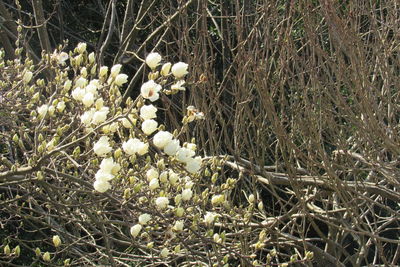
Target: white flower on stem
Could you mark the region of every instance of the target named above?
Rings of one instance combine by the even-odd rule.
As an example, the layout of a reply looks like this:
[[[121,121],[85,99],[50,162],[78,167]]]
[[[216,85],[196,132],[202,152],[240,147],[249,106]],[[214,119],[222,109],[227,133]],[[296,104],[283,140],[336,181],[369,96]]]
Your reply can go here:
[[[152,80],[150,80],[146,82],[141,86],[141,94],[143,98],[148,99],[152,102],[153,102],[159,99],[159,92],[162,88],[161,85],[160,85],[156,83]]]
[[[198,172],[200,170],[202,162],[202,158],[200,156],[193,158],[189,158],[188,162],[187,160],[185,168],[188,172],[193,174]]]
[[[97,86],[93,83],[89,83],[86,87],[85,89],[86,93],[91,93],[95,96],[96,96],[98,92],[97,93],[98,86]]]
[[[168,173],[170,172],[166,171],[163,171],[159,176],[160,182],[164,183],[168,182]]]
[[[172,74],[176,77],[175,78],[179,79],[183,78],[188,72],[187,70],[189,65],[183,62],[178,62],[173,65],[171,69]]]
[[[159,176],[159,172],[154,168],[149,168],[151,169],[147,170],[146,175],[147,180],[150,181],[154,179],[157,179]]]
[[[108,72],[108,68],[107,66],[103,66],[101,67],[100,68],[99,73],[99,77],[103,77],[107,76]]]
[[[89,62],[90,64],[94,63],[95,59],[95,54],[96,53],[92,52],[88,55]]]
[[[122,66],[121,64],[118,64],[114,65],[111,69],[111,74],[110,72],[111,77],[116,77],[120,72]]]
[[[87,126],[88,127],[89,127],[92,121],[94,113],[95,113],[95,109],[93,108],[85,112],[80,116],[81,122]]]
[[[174,156],[179,148],[180,147],[179,140],[175,139],[174,139],[169,142],[168,143],[164,148],[164,152],[168,155],[170,156]]]
[[[160,256],[163,258],[167,258],[169,256],[170,252],[167,248],[163,248],[160,253]]]
[[[218,194],[220,195],[215,195],[211,198],[211,202],[213,206],[216,205],[218,205],[224,202],[225,198],[224,195]]]
[[[215,220],[217,216],[215,213],[211,212],[207,212],[204,217],[204,222],[207,224],[212,224]]]
[[[166,131],[159,131],[154,135],[153,140],[154,145],[160,149],[163,149],[168,143],[172,141],[173,136],[170,132]]]
[[[104,106],[104,102],[103,98],[98,98],[95,102],[95,106],[96,110],[102,110],[100,109]]]
[[[130,228],[130,233],[133,237],[137,237],[140,232],[142,228],[142,225],[138,224],[135,225]]]
[[[157,117],[156,112],[157,112],[157,108],[153,105],[145,105],[140,108],[140,117],[145,120],[150,119],[156,118]]]
[[[86,90],[80,87],[76,87],[72,92],[71,95],[74,99],[78,101],[82,101],[82,100],[84,97],[86,92],[84,91]]]
[[[138,143],[137,147],[137,151],[136,153],[140,155],[145,155],[148,151],[149,145],[150,144],[146,143],[140,141],[140,143]]]
[[[97,111],[93,114],[92,122],[95,126],[96,125],[103,123],[107,118],[107,114],[109,113],[109,108],[107,107],[102,107],[101,109]]]
[[[107,172],[101,169],[100,169],[96,172],[95,177],[96,181],[107,182],[108,182],[114,178],[115,176],[109,172]]]
[[[64,101],[60,101],[60,103],[59,101],[56,107],[56,108],[61,114],[65,109],[66,105]]]
[[[111,188],[111,184],[109,182],[100,180],[96,180],[93,185],[95,190],[101,193],[103,193],[110,189]]]
[[[154,190],[158,188],[159,188],[159,180],[156,178],[152,179],[149,183],[149,186],[150,190]]]
[[[87,92],[84,96],[82,100],[82,103],[86,106],[84,107],[89,107],[93,105],[95,98],[93,93],[89,92]]]
[[[55,247],[59,247],[60,246],[62,242],[61,243],[61,239],[58,235],[54,235],[52,238],[53,243]]]
[[[179,220],[177,221],[176,221],[173,227],[173,230],[178,232],[183,231],[184,226],[184,222],[183,220]]]
[[[49,107],[47,104],[46,104],[43,105],[37,108],[38,114],[40,118],[46,117],[45,116],[48,111]]]
[[[146,64],[153,70],[158,66],[162,58],[160,54],[155,52],[148,54],[148,55],[145,60]]]
[[[192,150],[195,151],[197,150],[197,145],[193,143],[186,143],[186,146],[187,148]]]
[[[61,52],[57,57],[58,64],[63,65],[65,65],[65,61],[68,60],[69,56],[68,53],[64,52]]]
[[[83,42],[81,42],[77,45],[77,49],[78,53],[82,54],[83,53],[86,51],[87,44]]]
[[[142,225],[144,225],[148,223],[151,219],[151,215],[146,213],[142,214],[141,214],[138,219],[139,223]]]
[[[87,77],[87,68],[86,67],[82,67],[80,71],[81,76],[83,77]]]
[[[176,155],[177,160],[183,163],[187,163],[195,154],[196,153],[192,150],[184,147],[180,147],[177,152]]]
[[[185,189],[183,190],[181,196],[182,194],[182,200],[187,201],[188,201],[192,198],[193,194],[192,190],[189,188],[190,189]]]
[[[23,76],[22,80],[24,84],[28,84],[31,80],[33,76],[33,73],[30,71],[26,71]]]
[[[121,166],[117,163],[113,161],[115,160],[111,157],[109,158],[104,158],[101,163],[100,166],[100,170],[104,171],[105,172],[110,173],[114,175],[116,175],[121,168]]]
[[[185,87],[182,86],[186,83],[185,82],[184,80],[179,80],[179,81],[172,85],[171,86],[171,90],[185,91],[186,90]]]
[[[178,181],[179,179],[179,175],[173,171],[171,169],[169,172],[169,181],[171,185],[175,185]]]
[[[88,83],[87,79],[83,77],[79,77],[75,82],[75,86],[78,87],[84,88]]]
[[[105,136],[103,136],[94,144],[93,149],[95,154],[101,157],[103,157],[110,152],[111,152],[112,149],[109,143],[109,138]]]
[[[146,120],[142,122],[142,130],[146,135],[150,135],[151,134],[155,131],[157,130],[158,124],[155,120],[151,119],[150,120]]]
[[[163,64],[163,65],[160,72],[163,77],[168,76],[169,73],[172,65],[169,61],[168,63]]]
[[[158,197],[155,201],[156,205],[159,209],[163,209],[167,208],[167,207],[169,203],[169,201],[167,197]]]
[[[124,74],[118,74],[115,79],[114,83],[118,86],[122,86],[124,84],[128,81],[128,75]]]

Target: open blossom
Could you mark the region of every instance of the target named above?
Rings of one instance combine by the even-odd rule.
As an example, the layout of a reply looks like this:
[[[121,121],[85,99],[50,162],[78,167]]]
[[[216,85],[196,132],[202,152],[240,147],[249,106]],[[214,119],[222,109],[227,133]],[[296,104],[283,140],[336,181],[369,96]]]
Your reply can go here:
[[[117,86],[120,86],[124,84],[128,81],[128,75],[124,74],[118,74],[115,79],[115,81],[114,81]]]
[[[160,54],[154,52],[149,54],[148,55],[145,60],[146,64],[153,70],[158,66],[161,60],[162,59]]]
[[[183,163],[187,163],[195,154],[196,153],[192,150],[184,147],[180,147],[177,152],[176,155],[177,160]]]
[[[175,139],[174,139],[167,143],[168,144],[164,147],[164,151],[167,155],[171,156],[174,156],[179,148],[180,147],[179,140]]]
[[[109,138],[105,136],[102,136],[94,145],[93,149],[96,155],[103,157],[110,152],[111,152],[112,149],[109,143]]]
[[[167,197],[158,197],[155,201],[156,204],[159,209],[163,209],[167,208],[167,207],[169,203],[169,201]]]
[[[82,101],[82,100],[84,97],[86,92],[85,89],[84,89],[80,87],[76,87],[72,92],[71,95],[74,99],[78,101]]]
[[[211,212],[207,212],[204,217],[204,222],[207,224],[209,224],[213,223],[217,216],[215,213]]]
[[[110,189],[111,188],[111,184],[108,181],[96,180],[93,185],[95,190],[101,193],[103,193]]]
[[[184,222],[183,220],[179,220],[177,221],[176,221],[173,227],[173,230],[179,232],[183,230],[184,226]]]
[[[133,155],[136,153],[140,155],[143,155],[147,153],[148,151],[148,144],[143,142],[136,138],[132,138],[127,141],[128,142],[123,142],[122,147],[125,153],[126,153],[129,155]]]
[[[94,83],[90,82],[89,85],[86,86],[85,91],[87,93],[91,93],[95,96],[96,96],[98,92],[97,93],[98,85],[95,84],[97,83]]]
[[[169,172],[169,181],[171,185],[175,185],[178,181],[179,179],[179,175],[173,171],[171,169]]]
[[[80,42],[77,46],[77,51],[81,54],[85,52],[86,50],[87,44],[83,42]]]
[[[133,237],[137,237],[142,228],[142,225],[138,224],[135,225],[130,228],[130,233]]]
[[[198,172],[199,171],[201,167],[202,159],[199,155],[198,157],[193,158],[189,158],[186,162],[186,164],[185,169],[189,172],[193,174]]]
[[[93,93],[89,92],[87,92],[84,96],[82,100],[82,102],[85,106],[86,107],[91,107],[89,106],[93,105],[95,98]]]
[[[95,126],[96,125],[103,123],[107,118],[107,114],[109,113],[109,108],[107,107],[102,107],[101,109],[97,111],[93,114],[92,122]]]
[[[186,83],[185,82],[184,80],[179,80],[179,81],[172,85],[171,86],[171,90],[175,90],[184,91],[186,90],[185,87],[182,86]]]
[[[193,194],[192,190],[189,188],[187,189],[185,189],[183,190],[181,196],[182,194],[182,200],[187,201],[191,199]]]
[[[144,119],[144,120],[156,118],[157,117],[156,112],[157,112],[157,108],[155,106],[151,105],[145,105],[140,108],[140,117]]]
[[[187,70],[189,65],[183,62],[178,62],[173,65],[171,69],[172,74],[178,79],[180,79],[184,77],[188,72]]]
[[[150,181],[153,179],[157,179],[159,176],[159,172],[154,168],[149,168],[151,169],[147,170],[146,175],[147,180]]]
[[[79,77],[75,82],[75,86],[78,87],[84,88],[88,84],[87,79],[83,77]]]
[[[117,163],[113,161],[115,160],[111,157],[109,158],[104,158],[101,163],[100,166],[100,170],[104,171],[105,172],[110,173],[114,175],[116,175],[121,168],[121,166]]]
[[[92,121],[93,117],[94,114],[96,110],[93,108],[85,112],[80,116],[81,122],[87,126],[88,127],[89,127]]]
[[[96,172],[95,177],[96,181],[100,181],[107,182],[113,179],[114,177],[114,175],[109,172],[107,172],[103,170],[100,169]]]
[[[150,80],[146,82],[141,86],[141,94],[143,98],[148,99],[153,102],[159,99],[159,92],[162,88],[161,85],[160,85],[156,83],[152,80]]]
[[[149,183],[149,186],[150,190],[154,190],[158,188],[159,188],[159,180],[156,178],[152,179]]]
[[[168,143],[172,141],[173,136],[170,132],[166,131],[160,131],[154,135],[153,140],[154,145],[160,149],[163,149]]]
[[[151,215],[146,213],[142,214],[141,214],[138,219],[139,223],[142,225],[144,225],[148,223],[151,219]]]
[[[69,56],[68,53],[64,52],[59,53],[61,54],[56,55],[56,58],[58,62],[58,64],[63,65],[65,65],[65,61],[68,60]]]
[[[158,124],[155,120],[151,119],[149,120],[145,120],[142,124],[142,130],[146,135],[150,135],[151,134],[155,131],[157,130]]]

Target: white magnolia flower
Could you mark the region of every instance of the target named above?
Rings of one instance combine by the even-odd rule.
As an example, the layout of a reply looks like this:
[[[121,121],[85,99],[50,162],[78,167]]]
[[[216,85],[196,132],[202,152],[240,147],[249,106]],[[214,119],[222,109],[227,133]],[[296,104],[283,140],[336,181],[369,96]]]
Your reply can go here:
[[[180,79],[184,77],[188,72],[187,70],[189,65],[183,62],[178,62],[173,65],[171,69],[172,74],[178,79]]]
[[[181,196],[182,194],[182,200],[187,201],[191,199],[193,195],[193,193],[191,189],[189,188],[187,189],[185,189],[183,190]]]
[[[96,155],[103,157],[110,152],[111,152],[112,149],[109,143],[109,138],[105,136],[102,136],[94,145],[93,149]]]
[[[88,55],[89,62],[90,64],[94,63],[95,59],[95,54],[96,53],[92,52]]]
[[[156,204],[159,209],[163,209],[167,208],[167,207],[169,203],[169,201],[167,197],[158,197],[155,201]]]
[[[168,143],[172,141],[173,136],[170,132],[166,131],[159,131],[154,135],[153,140],[154,145],[160,149],[163,149]]]
[[[102,110],[100,109],[104,106],[104,102],[103,98],[98,98],[95,102],[95,106],[96,110]]]
[[[187,148],[192,150],[195,151],[197,150],[197,145],[193,143],[186,143],[186,146]]]
[[[87,68],[86,67],[82,67],[80,71],[81,76],[83,77],[87,77]]]
[[[85,89],[86,93],[91,93],[95,96],[96,96],[98,92],[97,93],[98,86],[97,86],[93,83],[89,83],[86,87]]]
[[[162,88],[161,85],[160,85],[156,83],[152,80],[150,80],[146,82],[141,86],[141,94],[143,98],[148,99],[152,102],[158,100],[159,96],[159,92]]]
[[[151,215],[146,213],[142,214],[141,214],[138,219],[139,223],[142,225],[144,225],[148,223],[151,219]]]
[[[146,135],[150,135],[151,134],[155,131],[157,130],[158,124],[155,120],[151,119],[149,120],[147,120],[143,121],[142,126],[142,130]]]
[[[163,171],[159,176],[160,182],[164,183],[168,182],[168,173],[170,172],[166,171]]]
[[[175,90],[184,91],[186,90],[185,87],[182,86],[186,83],[185,82],[184,80],[179,80],[179,81],[172,85],[171,86],[171,90]]]
[[[211,201],[212,205],[218,205],[224,202],[225,198],[224,195],[218,194],[220,195],[214,195],[211,199]]]
[[[72,92],[71,95],[74,99],[78,101],[82,101],[82,100],[84,97],[86,92],[84,91],[86,90],[80,87],[76,87]]]
[[[86,106],[84,107],[89,107],[93,105],[95,98],[94,99],[94,94],[90,92],[87,92],[84,96],[82,100],[82,103]]]
[[[112,77],[116,77],[120,72],[122,66],[121,64],[117,64],[115,65],[111,68],[111,72],[110,74]]]
[[[81,122],[87,126],[88,127],[89,127],[92,121],[94,113],[95,113],[95,109],[93,108],[85,112],[80,116]]]
[[[81,42],[77,45],[77,49],[80,54],[84,53],[86,50],[87,44],[83,42]]]
[[[207,224],[209,224],[213,223],[217,216],[215,213],[211,212],[207,212],[204,217],[204,222]]]
[[[163,65],[161,69],[161,72],[160,72],[163,77],[168,76],[169,72],[170,72],[171,66],[172,64],[169,62],[164,64]]]
[[[122,86],[124,84],[128,81],[128,75],[124,74],[118,74],[115,79],[115,81],[114,81],[117,86]]]
[[[173,171],[171,170],[170,169],[169,176],[169,183],[170,181],[171,185],[175,185],[178,181],[179,179],[179,175]]]
[[[129,155],[133,155],[137,152],[136,150],[137,146],[136,146],[139,141],[140,143],[140,140],[136,138],[132,138],[127,141],[128,142],[123,142],[122,147],[125,153]]]
[[[28,84],[31,80],[33,76],[33,73],[30,71],[26,71],[24,74],[22,79],[24,84]]]
[[[154,190],[158,188],[159,188],[159,180],[156,178],[152,179],[149,183],[149,186],[150,190]]]
[[[110,183],[106,181],[96,180],[93,185],[95,190],[101,193],[103,193],[110,189],[111,188],[111,184]]]
[[[178,232],[182,231],[184,227],[184,222],[183,220],[180,220],[176,221],[173,227],[173,231],[174,230]]]
[[[164,152],[168,155],[170,156],[174,156],[179,148],[180,147],[179,140],[175,139],[174,139],[169,142],[168,143],[164,148]]]
[[[47,112],[48,112],[49,106],[46,104],[43,105],[37,108],[38,113],[39,117],[43,118],[43,116],[44,118]]]
[[[68,60],[69,56],[68,53],[64,52],[62,52],[57,56],[58,64],[63,65],[65,65],[65,61]]]
[[[59,247],[60,246],[62,242],[61,243],[61,239],[58,235],[54,235],[52,238],[53,243],[55,247]]]
[[[92,121],[93,124],[96,125],[103,123],[107,118],[107,114],[109,113],[109,108],[107,107],[102,107],[102,108],[94,113]]]
[[[142,228],[142,225],[138,224],[135,225],[130,228],[130,233],[133,237],[137,237]]]
[[[99,77],[102,77],[107,75],[108,71],[108,67],[107,66],[103,66],[101,67],[100,68],[99,73]]]
[[[113,161],[115,160],[111,157],[109,158],[104,158],[101,163],[100,166],[100,170],[104,171],[105,172],[110,173],[114,175],[116,175],[121,168],[121,166],[117,163]]]
[[[148,54],[148,55],[145,60],[146,64],[153,70],[158,66],[161,60],[162,59],[160,54],[158,53],[154,53],[155,52]]]
[[[154,179],[160,178],[159,177],[159,172],[154,168],[149,168],[151,169],[147,170],[146,175],[147,180],[150,181]]]
[[[157,117],[156,112],[157,112],[157,108],[155,106],[151,105],[145,105],[140,108],[140,117],[145,120],[150,119],[156,118]]]
[[[148,143],[140,142],[139,144],[138,142],[137,149],[137,154],[142,155],[146,155],[144,154],[148,153],[149,144]]]
[[[200,170],[202,162],[202,158],[200,156],[193,158],[189,158],[188,162],[187,160],[185,168],[188,172],[193,174],[198,172]]]
[[[83,77],[79,77],[75,82],[75,86],[78,87],[85,88],[88,83],[87,79]]]
[[[61,114],[65,109],[66,105],[64,101],[60,101],[60,103],[59,101],[56,107],[56,108]]]
[[[188,162],[195,154],[196,153],[192,150],[184,147],[180,147],[177,152],[176,155],[177,160],[184,163]]]
[[[114,175],[109,172],[107,172],[101,169],[100,169],[96,172],[95,177],[96,181],[107,182],[113,179],[114,177]]]

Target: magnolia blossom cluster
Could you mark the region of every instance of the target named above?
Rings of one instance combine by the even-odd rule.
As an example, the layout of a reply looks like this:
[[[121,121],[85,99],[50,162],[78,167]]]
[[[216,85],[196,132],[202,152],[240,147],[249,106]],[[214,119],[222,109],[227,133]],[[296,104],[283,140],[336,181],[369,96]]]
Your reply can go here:
[[[104,158],[100,164],[100,168],[97,172],[95,176],[95,181],[93,185],[96,191],[101,192],[101,193],[105,192],[111,188],[111,186],[110,182],[118,173],[121,168],[119,164],[114,162],[114,159],[110,157],[111,158]]]

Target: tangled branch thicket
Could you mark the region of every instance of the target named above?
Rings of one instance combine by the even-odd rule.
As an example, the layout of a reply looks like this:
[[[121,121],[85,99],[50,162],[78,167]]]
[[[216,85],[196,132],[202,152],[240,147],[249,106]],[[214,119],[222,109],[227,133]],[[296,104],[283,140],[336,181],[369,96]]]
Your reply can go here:
[[[68,265],[186,265],[277,266],[291,263],[298,266],[337,266],[396,265],[400,260],[399,99],[400,77],[400,7],[397,1],[223,1],[124,1],[91,1],[85,8],[69,8],[57,0],[43,2],[35,0],[32,5],[10,1],[1,2],[2,29],[0,34],[5,60],[1,62],[0,106],[1,148],[0,190],[1,240],[0,263],[17,266],[33,264]],[[129,96],[134,100],[149,72],[142,60],[152,49],[166,56],[165,61],[191,63],[184,92],[160,97],[158,120],[178,136],[181,142],[189,142],[195,137],[199,152],[204,158],[201,170],[195,174],[187,174],[183,167],[152,145],[148,156],[134,158],[113,155],[123,169],[110,190],[102,194],[93,191],[93,182],[99,163],[91,150],[101,130],[88,135],[79,117],[83,111],[62,88],[66,79],[77,80],[81,75],[79,68],[87,67],[89,78],[97,77],[100,66],[120,64],[130,77],[128,85],[117,90],[104,91],[103,96],[113,115],[125,117],[143,100],[127,101]],[[96,62],[90,62],[86,51],[81,64],[66,71],[40,52],[52,53],[65,38],[69,39],[66,51],[83,41],[88,42],[88,51],[96,50]],[[161,171],[171,168],[182,177],[177,185],[162,184],[155,191],[148,188],[145,172],[153,167]],[[65,99],[69,113],[36,121],[31,111],[60,97]],[[188,105],[192,105],[205,114],[204,120],[188,124],[182,123]],[[145,212],[154,218],[135,237],[130,234],[130,229]],[[130,130],[123,128],[111,137],[116,147],[129,138]],[[180,202],[173,197],[186,187],[193,189],[193,197],[187,202]],[[171,207],[160,211],[154,199],[169,196]],[[24,75],[29,68],[34,74],[33,80],[25,84]],[[55,138],[55,150],[40,147]],[[59,236],[62,242],[56,249],[52,236]],[[184,229],[178,232],[175,223],[183,220]],[[138,126],[134,136],[143,136]]]

